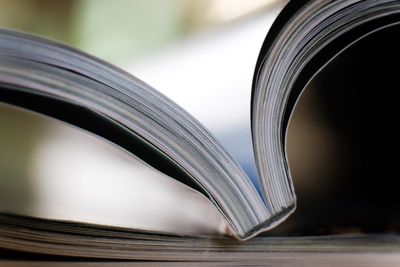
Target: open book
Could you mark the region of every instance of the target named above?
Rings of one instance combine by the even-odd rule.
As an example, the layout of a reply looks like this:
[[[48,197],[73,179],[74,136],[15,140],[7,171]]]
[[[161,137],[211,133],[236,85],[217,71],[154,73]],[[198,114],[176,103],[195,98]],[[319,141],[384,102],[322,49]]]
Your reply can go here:
[[[0,30],[0,101],[7,103],[2,109],[14,109],[14,113],[32,111],[29,116],[46,116],[41,118],[54,118],[90,132],[108,141],[157,171],[184,184],[191,189],[202,194],[211,202],[223,221],[221,232],[240,240],[247,240],[278,225],[294,212],[296,205],[296,197],[286,152],[286,134],[292,112],[304,88],[327,64],[356,44],[385,31],[394,34],[399,33],[400,5],[399,1],[291,1],[283,8],[269,30],[261,49],[255,68],[251,96],[251,127],[256,171],[257,175],[251,179],[238,160],[230,154],[213,134],[195,118],[168,98],[137,78],[105,62],[69,47],[48,40],[9,30]],[[116,258],[150,259],[157,253],[156,259],[193,259],[197,246],[191,247],[190,233],[127,228],[83,222],[72,222],[27,216],[31,214],[13,214],[12,210],[3,211],[0,217],[0,248],[57,255]],[[235,246],[225,239],[216,245],[208,239],[200,239],[197,250],[203,249],[210,252],[243,253],[247,250],[243,244]],[[262,238],[248,241],[248,247],[256,251],[257,246],[283,242],[275,251],[284,251],[286,247],[304,245],[311,240],[274,239]],[[352,247],[351,241],[336,241],[335,246],[340,247],[342,243]],[[315,247],[325,249],[320,239],[315,239]],[[187,254],[178,253],[187,249]]]

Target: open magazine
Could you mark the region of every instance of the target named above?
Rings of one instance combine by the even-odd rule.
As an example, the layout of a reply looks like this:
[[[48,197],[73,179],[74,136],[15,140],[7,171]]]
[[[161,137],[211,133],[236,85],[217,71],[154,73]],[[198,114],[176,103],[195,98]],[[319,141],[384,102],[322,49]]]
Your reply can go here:
[[[155,89],[133,76],[105,62],[67,46],[23,33],[5,29],[0,31],[0,99],[3,110],[52,121],[62,121],[91,133],[122,149],[141,164],[149,165],[158,173],[178,181],[204,197],[201,201],[211,202],[215,210],[214,217],[220,219],[221,232],[242,241],[247,240],[278,225],[296,210],[296,197],[286,150],[286,135],[292,113],[304,89],[323,68],[354,46],[371,38],[384,38],[381,42],[390,42],[399,33],[400,5],[398,1],[346,1],[290,1],[280,12],[266,36],[256,63],[251,91],[251,129],[255,171],[251,171],[232,155],[211,132],[189,113]],[[56,220],[3,208],[0,218],[0,248],[57,255],[109,258],[139,259],[200,260],[195,252],[208,251],[217,260],[226,252],[231,257],[262,247],[269,247],[276,252],[281,252],[290,247],[297,249],[313,242],[314,246],[324,250],[323,239],[270,239],[266,237],[238,243],[223,238],[214,245],[212,239],[195,239],[195,234],[177,230],[171,232],[163,228],[152,230],[145,227],[134,229],[101,223]],[[347,246],[353,248],[353,241],[339,239],[333,241],[335,249]],[[275,241],[283,243],[274,249]],[[386,239],[372,242],[385,243]]]

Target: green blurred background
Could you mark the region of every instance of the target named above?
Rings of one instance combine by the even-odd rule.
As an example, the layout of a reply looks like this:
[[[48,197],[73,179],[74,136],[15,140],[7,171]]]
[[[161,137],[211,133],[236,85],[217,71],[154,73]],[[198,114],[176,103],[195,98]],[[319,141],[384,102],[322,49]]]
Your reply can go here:
[[[11,28],[39,35],[69,44],[115,64],[120,65],[128,64],[168,44],[193,33],[206,30],[242,17],[257,13],[276,1],[270,0],[136,0],[117,0],[111,1],[101,0],[0,0],[0,27]]]

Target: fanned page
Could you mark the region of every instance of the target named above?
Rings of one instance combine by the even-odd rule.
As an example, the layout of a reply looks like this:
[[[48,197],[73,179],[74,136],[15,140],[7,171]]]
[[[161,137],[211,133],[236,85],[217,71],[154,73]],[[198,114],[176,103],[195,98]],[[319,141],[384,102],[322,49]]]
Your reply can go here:
[[[137,155],[160,170],[205,194],[215,205],[229,224],[233,234],[240,239],[248,238],[264,228],[272,225],[273,215],[251,181],[242,169],[209,132],[195,119],[174,103],[144,83],[114,67],[84,54],[61,45],[19,33],[3,30],[1,34],[1,62],[2,100],[6,102],[46,114],[86,129],[120,145],[125,149]],[[110,129],[116,134],[111,134]]]
[[[110,265],[119,264],[126,266],[138,264],[130,260],[146,262],[151,266],[168,263],[173,265],[181,263],[184,267],[192,264],[196,266],[202,265],[207,266],[239,266],[248,265],[252,266],[277,265],[290,265],[294,263],[298,266],[335,266],[339,265],[370,266],[398,266],[400,240],[398,236],[365,236],[353,235],[306,237],[260,237],[244,242],[223,238],[207,238],[161,234],[156,232],[144,232],[114,227],[101,227],[82,223],[73,225],[60,221],[27,220],[22,217],[0,215],[2,225],[0,239],[0,243],[9,242],[10,248],[22,251],[90,258],[95,264],[102,265],[101,259],[106,260]],[[47,258],[40,256],[29,254],[24,256],[28,260],[40,264],[60,264],[60,258]],[[21,263],[14,260],[18,255],[8,253],[0,262],[6,264]],[[68,264],[77,264],[88,263],[87,259],[74,258],[69,260]],[[0,250],[0,256],[8,252]]]
[[[294,202],[280,209],[272,209],[258,185],[258,177],[254,177],[255,169],[248,171],[253,174],[253,182],[241,166],[206,128],[179,106],[140,80],[108,64],[83,53],[65,46],[21,33],[4,30],[1,33],[0,53],[1,59],[1,81],[2,85],[1,98],[5,102],[30,109],[59,119],[93,132],[99,136],[117,144],[140,158],[160,171],[182,182],[207,196],[226,220],[229,226],[225,232],[239,239],[247,239],[274,226],[293,210]],[[255,165],[250,155],[250,166]],[[275,10],[275,16],[282,5]]]
[[[316,77],[321,70],[343,52],[372,35],[387,28],[391,29],[393,35],[397,30],[396,26],[399,22],[400,2],[387,0],[389,1],[314,1],[310,2],[294,1],[289,2],[278,16],[268,34],[261,49],[253,80],[251,124],[256,163],[261,179],[262,185],[267,201],[274,213],[286,208],[296,201],[286,150],[286,131],[294,108],[301,94],[312,79]],[[392,86],[397,83],[391,78]],[[394,40],[389,37],[390,43]]]
[[[305,257],[303,252],[334,251],[356,253],[363,251],[370,252],[380,244],[393,244],[379,251],[391,253],[398,250],[398,236],[375,236],[362,240],[349,236],[317,239],[310,237],[274,239],[262,237],[244,242],[221,238],[198,237],[203,234],[226,234],[243,241],[276,226],[293,213],[297,203],[291,174],[297,168],[289,168],[287,132],[293,111],[305,89],[319,84],[323,90],[316,95],[325,101],[313,115],[325,112],[339,129],[331,144],[343,144],[343,172],[333,172],[340,185],[331,182],[317,189],[313,183],[311,193],[320,190],[319,197],[299,205],[300,213],[306,204],[320,211],[314,215],[317,221],[334,222],[328,213],[339,214],[340,223],[361,213],[358,223],[366,218],[368,229],[374,229],[368,223],[397,212],[378,208],[372,219],[364,214],[374,210],[376,205],[397,208],[398,194],[392,192],[396,188],[393,158],[382,160],[389,152],[393,121],[393,89],[399,84],[397,72],[399,53],[400,1],[345,0],[340,1],[294,1],[278,4],[269,17],[262,17],[247,24],[265,25],[265,32],[261,35],[262,30],[248,37],[260,40],[258,48],[251,46],[247,63],[243,66],[253,72],[240,87],[245,93],[236,96],[236,101],[223,106],[232,94],[228,87],[218,97],[210,94],[222,85],[217,81],[202,98],[194,96],[200,106],[193,106],[170,91],[174,85],[157,85],[162,80],[145,73],[146,66],[133,66],[131,70],[156,87],[160,86],[166,96],[134,76],[92,56],[58,43],[12,30],[0,30],[0,91],[1,111],[21,117],[32,116],[33,120],[50,121],[71,133],[77,128],[92,133],[85,143],[108,142],[107,147],[125,159],[145,168],[141,175],[156,178],[157,183],[177,189],[166,193],[166,213],[173,213],[176,206],[171,200],[174,195],[197,212],[154,217],[152,223],[141,222],[134,225],[117,225],[113,222],[80,217],[72,222],[58,214],[56,208],[47,206],[55,215],[47,218],[30,218],[24,211],[14,214],[12,205],[0,206],[0,247],[12,250],[70,256],[148,260],[156,251],[158,260],[201,260],[205,257],[217,261],[223,258],[236,259],[246,254],[261,262],[267,256],[256,252],[268,250],[272,257],[284,257],[285,251],[294,252],[293,257]],[[328,209],[321,201],[329,186],[330,199],[342,197],[339,207]],[[226,40],[248,40],[245,35],[228,30],[221,44],[227,45]],[[328,150],[329,146],[303,147],[298,152],[304,159],[315,150]],[[179,85],[189,92],[192,88],[199,92],[208,85],[199,83],[197,90],[193,84]],[[241,70],[232,68],[232,73],[221,71],[218,78],[225,80]],[[399,224],[397,217],[382,228],[391,231]],[[201,110],[217,106],[212,118],[206,117]],[[225,60],[235,60],[235,54],[218,52]],[[382,183],[386,199],[375,189],[378,182]],[[293,217],[300,224],[311,221],[305,216]],[[367,207],[363,206],[365,196],[377,202]],[[235,107],[243,114],[238,121],[233,120]],[[203,70],[194,70],[201,80],[213,80],[202,75]],[[300,196],[306,199],[302,185],[298,182]],[[148,186],[144,191],[155,193],[157,187]],[[8,164],[11,173],[19,168]],[[227,122],[228,132],[218,118]],[[173,217],[183,218],[178,225]],[[336,145],[334,152],[340,151],[341,145]],[[339,188],[349,188],[343,195]],[[342,233],[332,228],[328,233]],[[101,177],[115,175],[102,172]],[[197,52],[196,44],[188,47]],[[349,203],[359,203],[351,209]],[[59,170],[64,167],[50,164]],[[88,223],[75,223],[83,219]],[[121,177],[126,177],[121,167]],[[304,137],[299,143],[307,143]],[[337,171],[339,165],[332,164]],[[56,175],[54,168],[50,175]]]

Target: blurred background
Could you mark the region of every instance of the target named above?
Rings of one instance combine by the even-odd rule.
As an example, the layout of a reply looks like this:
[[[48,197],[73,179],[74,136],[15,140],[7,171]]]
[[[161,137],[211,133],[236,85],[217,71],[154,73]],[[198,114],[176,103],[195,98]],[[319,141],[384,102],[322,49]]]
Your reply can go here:
[[[277,4],[278,0],[250,0],[246,1],[236,0],[120,0],[113,1],[99,0],[71,0],[67,1],[59,0],[0,0],[0,27],[11,28],[39,35],[69,44],[115,64],[122,65],[133,62],[179,39],[185,38],[195,33],[208,30],[247,16],[254,16]]]

